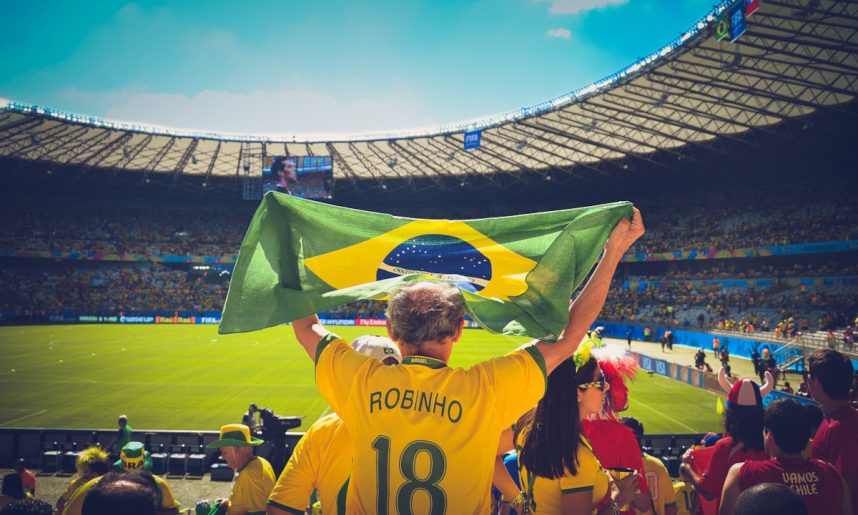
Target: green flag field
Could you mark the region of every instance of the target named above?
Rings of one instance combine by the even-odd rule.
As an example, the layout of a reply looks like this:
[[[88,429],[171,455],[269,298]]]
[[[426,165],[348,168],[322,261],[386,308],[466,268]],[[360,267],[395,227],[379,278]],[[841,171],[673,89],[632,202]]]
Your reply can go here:
[[[304,416],[303,430],[330,409],[315,390],[313,364],[295,340],[290,326],[282,326],[243,334],[219,335],[216,326],[192,325],[182,326],[82,325],[62,326],[0,327],[0,390],[0,427],[84,428],[107,429],[115,427],[117,415],[126,414],[133,429],[217,430],[222,424],[239,422],[251,401],[262,407],[271,407],[279,415]],[[648,433],[674,433],[720,431],[721,423],[715,412],[715,397],[710,393],[660,377],[640,373],[631,387],[629,414],[643,420]],[[452,366],[466,366],[512,349],[528,339],[495,334],[479,329],[467,329],[453,352]],[[334,330],[349,340],[361,334],[384,334],[384,328],[339,327]]]

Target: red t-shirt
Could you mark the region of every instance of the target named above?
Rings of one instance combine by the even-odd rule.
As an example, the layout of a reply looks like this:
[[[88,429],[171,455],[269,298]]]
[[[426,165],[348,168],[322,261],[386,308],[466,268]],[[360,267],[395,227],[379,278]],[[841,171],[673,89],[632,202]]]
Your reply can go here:
[[[582,428],[585,435],[592,445],[593,451],[604,469],[617,467],[637,470],[639,475],[639,489],[643,492],[650,492],[646,479],[646,473],[644,469],[641,451],[636,438],[631,429],[618,421],[603,419],[582,421]],[[636,510],[632,509],[621,513],[634,514]]]
[[[757,451],[745,449],[744,445],[733,446],[732,437],[727,436],[719,440],[715,444],[709,468],[700,482],[698,488],[710,495],[715,497],[715,507],[719,506],[723,487],[730,467],[735,464],[746,461],[768,460],[768,454],[762,450]]]
[[[810,514],[835,514],[840,513],[843,501],[844,491],[840,476],[831,464],[820,460],[786,459],[773,458],[768,460],[745,462],[741,467],[739,475],[739,487],[740,491],[762,483],[776,483],[788,486],[801,496]]]
[[[858,504],[856,496],[858,492],[858,410],[847,406],[835,412],[826,415],[821,423],[813,440],[811,454],[812,458],[823,460],[833,465],[836,470],[842,475],[851,490],[853,513],[858,514]]]

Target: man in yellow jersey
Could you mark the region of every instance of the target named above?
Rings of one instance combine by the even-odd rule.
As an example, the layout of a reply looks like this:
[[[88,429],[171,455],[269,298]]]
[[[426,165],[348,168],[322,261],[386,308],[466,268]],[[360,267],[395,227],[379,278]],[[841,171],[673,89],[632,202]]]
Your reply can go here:
[[[570,306],[568,322],[562,336],[553,345],[535,341],[504,356],[491,359],[467,369],[453,369],[446,367],[454,343],[460,339],[464,325],[464,302],[458,290],[448,283],[410,282],[391,294],[388,304],[387,333],[398,344],[403,356],[403,365],[388,367],[353,350],[347,343],[326,330],[315,315],[292,323],[297,339],[316,364],[316,379],[320,392],[343,421],[353,442],[354,458],[347,498],[347,513],[485,513],[489,511],[491,482],[500,432],[539,401],[545,390],[547,374],[574,352],[604,304],[613,274],[625,251],[645,232],[639,211],[635,210],[633,220],[621,219],[612,232],[600,262],[577,300]]]
[[[119,455],[120,459],[113,465],[116,470],[131,474],[139,474],[153,485],[155,489],[157,503],[159,507],[157,511],[158,515],[177,515],[180,507],[166,481],[162,478],[149,472],[152,466],[151,459],[142,442],[130,441],[122,448]],[[88,481],[75,491],[64,508],[63,515],[81,515],[85,499],[89,491],[106,476],[101,476]]]
[[[308,430],[298,443],[269,497],[267,511],[268,515],[303,514],[313,491],[317,489],[323,515],[344,513],[348,479],[351,473],[352,453],[351,442],[340,418],[335,413],[320,418]],[[377,359],[387,365],[399,364],[402,360],[399,350],[391,340],[382,336],[364,335],[354,340],[351,345],[358,352]]]
[[[229,424],[221,427],[219,439],[207,445],[209,449],[218,448],[228,466],[237,472],[229,498],[216,500],[217,515],[260,515],[265,513],[266,501],[274,485],[275,479],[273,468],[269,462],[261,457],[253,455],[252,447],[263,444],[263,440],[251,436],[248,426],[241,424]]]
[[[642,451],[643,463],[653,505],[656,515],[677,515],[677,500],[672,481],[664,464],[658,459]],[[639,447],[644,434],[644,426],[639,420],[633,417],[622,417],[621,422],[632,430],[638,440]],[[638,514],[645,513],[637,510]]]

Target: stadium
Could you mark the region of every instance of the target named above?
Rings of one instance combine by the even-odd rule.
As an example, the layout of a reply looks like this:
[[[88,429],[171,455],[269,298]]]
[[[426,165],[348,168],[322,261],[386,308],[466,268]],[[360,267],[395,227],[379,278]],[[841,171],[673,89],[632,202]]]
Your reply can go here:
[[[215,450],[207,449],[223,424],[239,422],[251,403],[272,409],[284,427],[258,452],[284,461],[308,427],[332,409],[317,390],[311,365],[288,326],[236,334],[217,334],[244,235],[264,195],[279,188],[277,166],[287,160],[298,172],[290,194],[337,206],[418,219],[472,220],[630,201],[643,212],[647,232],[623,257],[596,323],[609,347],[626,348],[638,366],[625,413],[645,423],[644,450],[661,459],[677,480],[682,454],[708,433],[723,432],[716,340],[727,350],[734,377],[760,379],[751,355],[770,356],[777,385],[764,402],[785,397],[807,405],[807,356],[816,349],[835,349],[858,366],[854,341],[858,320],[858,184],[855,180],[858,76],[858,5],[847,1],[765,0],[746,18],[744,1],[722,3],[661,49],[590,85],[520,110],[423,131],[359,135],[346,139],[314,140],[189,131],[113,121],[0,98],[0,169],[3,175],[0,251],[0,340],[5,355],[0,372],[0,467],[8,470],[19,457],[39,473],[39,497],[53,505],[68,483],[78,452],[93,444],[107,445],[115,435],[114,417],[125,413],[155,462],[155,473],[168,476],[184,509],[205,498],[227,497],[233,476]],[[320,312],[321,320],[347,341],[362,334],[385,335],[385,300],[362,300]],[[464,368],[518,348],[530,338],[490,333],[470,318],[449,364]],[[744,27],[725,22],[739,8]]]

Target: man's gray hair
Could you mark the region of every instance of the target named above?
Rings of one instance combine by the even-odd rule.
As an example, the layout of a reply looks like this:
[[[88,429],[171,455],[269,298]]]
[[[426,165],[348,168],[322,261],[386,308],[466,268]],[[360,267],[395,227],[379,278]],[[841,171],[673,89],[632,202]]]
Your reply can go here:
[[[464,299],[456,287],[447,283],[415,282],[406,284],[391,292],[386,313],[394,339],[416,346],[428,341],[442,341],[455,335],[464,319],[465,309]]]

